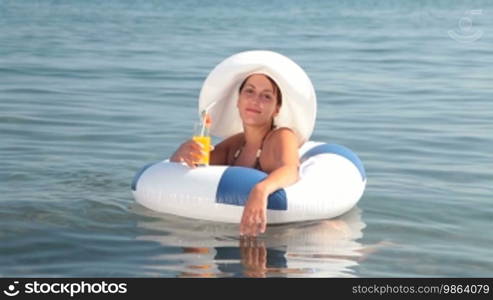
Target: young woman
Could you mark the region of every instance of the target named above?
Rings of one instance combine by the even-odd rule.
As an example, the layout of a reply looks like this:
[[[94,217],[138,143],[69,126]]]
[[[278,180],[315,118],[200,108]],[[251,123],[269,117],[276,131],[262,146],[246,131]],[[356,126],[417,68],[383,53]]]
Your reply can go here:
[[[269,77],[263,74],[252,74],[244,80],[239,89],[239,98],[237,102],[237,106],[243,126],[243,132],[232,136],[219,143],[211,152],[210,162],[214,165],[228,165],[250,167],[265,171],[269,175],[251,190],[249,197],[244,208],[240,226],[240,235],[255,236],[261,233],[265,232],[267,220],[266,214],[267,208],[267,200],[269,195],[279,189],[294,184],[298,179],[299,158],[298,153],[298,141],[294,132],[287,127],[276,128],[274,121],[275,116],[279,113],[282,103],[282,94],[277,84]],[[197,167],[194,162],[199,157],[202,150],[201,145],[190,139],[182,144],[170,158],[171,162],[184,162],[191,168]]]

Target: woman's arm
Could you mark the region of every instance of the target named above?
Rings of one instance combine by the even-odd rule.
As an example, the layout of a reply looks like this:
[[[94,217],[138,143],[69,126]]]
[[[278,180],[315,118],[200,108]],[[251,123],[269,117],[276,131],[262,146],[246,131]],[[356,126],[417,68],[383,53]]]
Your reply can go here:
[[[266,214],[267,208],[267,200],[269,195],[279,189],[294,184],[298,179],[298,169],[299,165],[298,146],[296,135],[290,130],[286,128],[281,128],[273,133],[270,143],[270,147],[264,151],[268,150],[267,156],[269,159],[267,166],[271,171],[267,177],[256,185],[251,191],[243,212],[240,227],[240,234],[256,236],[257,234],[265,232],[267,220]]]
[[[213,165],[226,165],[227,163],[227,159],[229,151],[229,143],[227,139],[214,146],[213,150],[210,153],[210,164]]]

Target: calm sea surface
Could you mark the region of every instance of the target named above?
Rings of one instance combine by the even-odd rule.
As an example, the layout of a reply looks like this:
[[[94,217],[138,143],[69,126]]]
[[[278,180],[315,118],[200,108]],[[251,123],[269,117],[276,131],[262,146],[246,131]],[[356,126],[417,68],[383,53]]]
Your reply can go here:
[[[493,155],[493,3],[489,1],[281,1],[234,4],[224,1],[150,1],[1,1],[0,6],[0,276],[38,276],[241,277],[246,276],[287,277],[364,277],[493,276]],[[314,83],[318,99],[317,123],[311,140],[339,143],[353,149],[363,161],[368,175],[368,186],[356,209],[338,219],[271,226],[265,235],[250,243],[241,243],[236,225],[197,221],[155,213],[135,203],[129,187],[133,176],[145,163],[166,158],[191,133],[199,91],[208,72],[222,60],[236,52],[263,48],[284,54],[302,66]]]

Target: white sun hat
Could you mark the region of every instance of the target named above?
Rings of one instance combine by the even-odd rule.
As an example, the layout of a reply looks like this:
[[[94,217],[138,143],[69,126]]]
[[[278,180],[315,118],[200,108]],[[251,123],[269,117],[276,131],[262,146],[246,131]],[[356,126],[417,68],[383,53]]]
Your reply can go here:
[[[300,66],[290,59],[276,52],[259,50],[238,53],[227,58],[217,65],[209,74],[204,83],[200,92],[198,109],[200,114],[206,109],[212,118],[211,134],[222,138],[226,138],[243,131],[242,122],[236,105],[239,97],[239,88],[242,82],[249,76],[253,74],[265,74],[272,78],[280,88],[282,95],[282,104],[279,114],[274,120],[274,124],[278,127],[288,127],[295,132],[301,144],[309,140],[314,128],[316,116],[316,95],[312,82]]]

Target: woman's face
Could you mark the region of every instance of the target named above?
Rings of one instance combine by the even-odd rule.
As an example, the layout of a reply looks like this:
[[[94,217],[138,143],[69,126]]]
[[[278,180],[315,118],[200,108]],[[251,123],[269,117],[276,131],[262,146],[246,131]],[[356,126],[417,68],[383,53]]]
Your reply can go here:
[[[280,106],[277,102],[277,94],[272,84],[266,76],[261,74],[254,74],[249,77],[245,83],[242,90],[240,92],[239,98],[237,106],[239,110],[240,116],[243,122],[248,125],[255,125],[260,126],[272,123],[272,119],[279,113]]]

